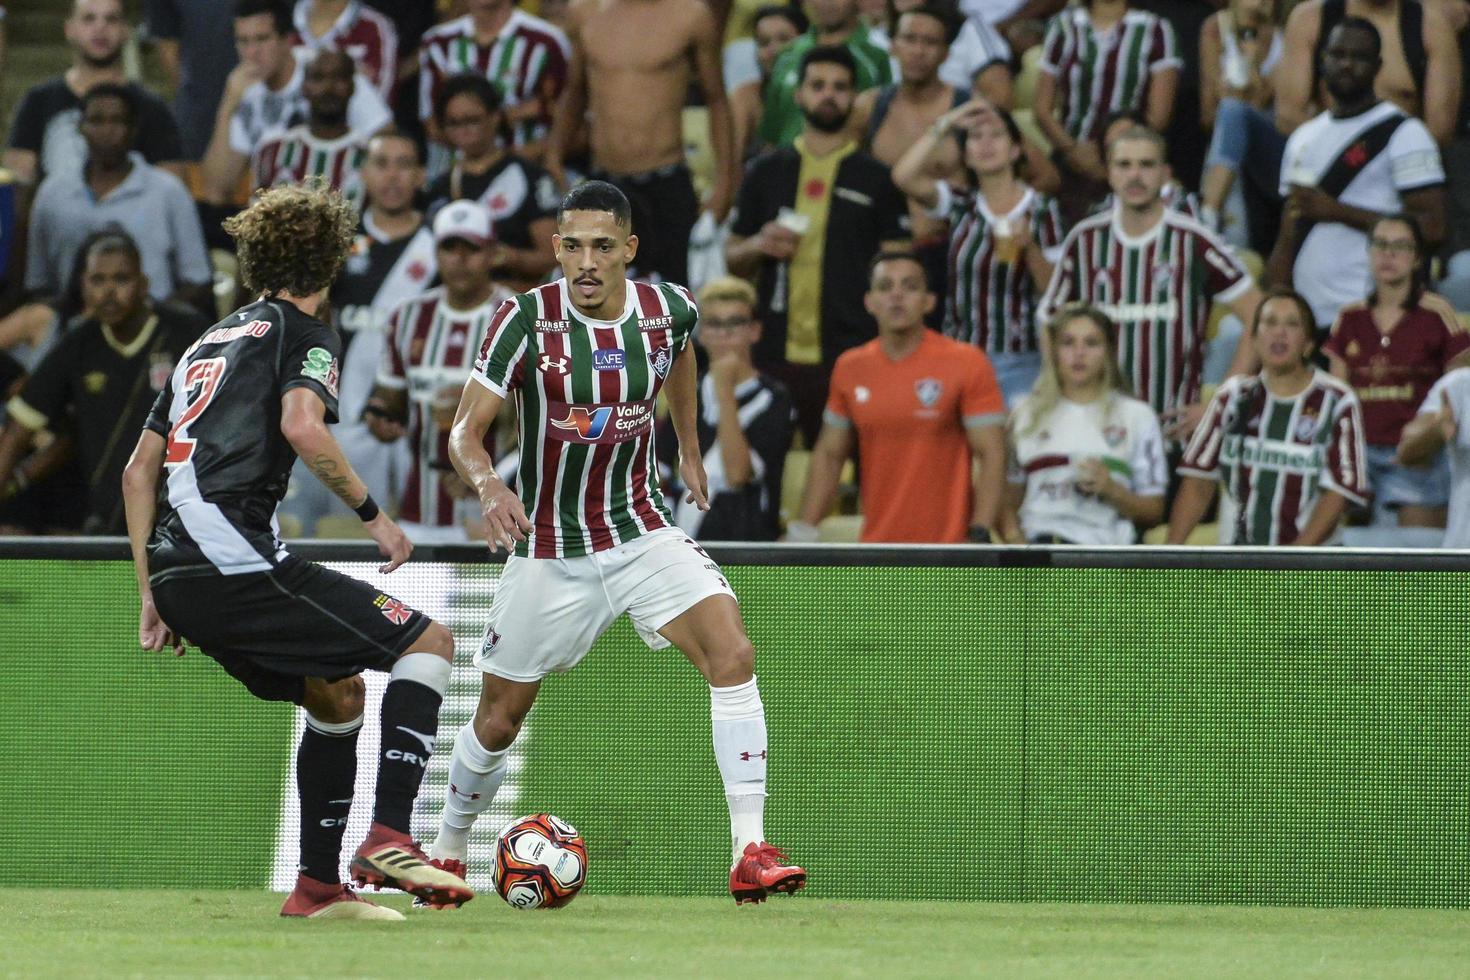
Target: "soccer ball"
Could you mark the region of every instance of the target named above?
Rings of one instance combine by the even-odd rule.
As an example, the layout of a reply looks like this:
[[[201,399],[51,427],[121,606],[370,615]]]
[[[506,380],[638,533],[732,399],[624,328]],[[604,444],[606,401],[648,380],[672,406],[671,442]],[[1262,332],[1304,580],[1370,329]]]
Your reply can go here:
[[[575,828],[558,817],[543,813],[520,818],[505,828],[498,837],[494,870],[494,884],[498,894],[509,904],[519,909],[556,908],[570,903],[586,880],[588,857],[585,843]]]

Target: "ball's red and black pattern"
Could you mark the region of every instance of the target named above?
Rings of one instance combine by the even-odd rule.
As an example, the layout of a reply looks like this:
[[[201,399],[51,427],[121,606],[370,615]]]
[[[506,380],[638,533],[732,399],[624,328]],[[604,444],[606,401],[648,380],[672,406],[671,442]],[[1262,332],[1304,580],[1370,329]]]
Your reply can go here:
[[[497,843],[494,876],[495,889],[507,903],[519,909],[554,908],[569,904],[585,882],[588,862],[586,845],[575,828],[554,815],[542,813],[520,818],[502,830]]]

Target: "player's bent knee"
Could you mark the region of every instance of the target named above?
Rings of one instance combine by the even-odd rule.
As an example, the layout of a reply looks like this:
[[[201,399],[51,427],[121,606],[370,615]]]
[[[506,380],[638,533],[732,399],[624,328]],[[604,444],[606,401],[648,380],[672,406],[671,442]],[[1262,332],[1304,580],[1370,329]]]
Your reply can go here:
[[[754,672],[755,648],[748,638],[742,636],[738,639],[708,651],[708,681],[715,686],[731,686],[748,681]]]
[[[500,712],[495,712],[485,719],[475,718],[475,736],[482,746],[493,752],[502,752],[509,748],[514,742],[521,726],[521,718],[513,719]]]
[[[454,654],[454,639],[450,629],[437,622],[431,622],[428,627],[405,653],[429,653],[440,657],[452,663]]]
[[[303,706],[314,719],[329,724],[344,724],[361,718],[365,710],[365,683],[359,674],[333,682],[312,678],[306,682]]]

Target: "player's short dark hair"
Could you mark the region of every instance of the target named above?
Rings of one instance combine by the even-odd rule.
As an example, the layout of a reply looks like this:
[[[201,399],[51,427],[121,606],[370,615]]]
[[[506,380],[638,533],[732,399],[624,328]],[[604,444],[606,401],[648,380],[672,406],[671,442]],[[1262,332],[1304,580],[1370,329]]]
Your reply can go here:
[[[1370,21],[1360,16],[1347,16],[1342,19],[1333,27],[1332,31],[1353,30],[1361,31],[1371,38],[1375,56],[1381,59],[1382,45],[1381,34],[1375,25]]]
[[[922,5],[897,14],[893,19],[895,38],[898,32],[898,26],[903,17],[911,15],[924,15],[936,20],[942,26],[947,44],[953,46],[963,25],[963,21],[954,5],[936,0],[927,0]]]
[[[263,15],[270,15],[276,33],[281,36],[287,36],[294,32],[291,7],[280,0],[236,0],[233,12],[234,19],[241,19]]]
[[[444,81],[434,101],[433,109],[435,121],[442,126],[446,117],[448,104],[452,99],[461,95],[468,95],[478,100],[490,114],[499,112],[503,104],[502,94],[498,86],[482,74],[465,72],[451,76]]]
[[[261,192],[247,209],[225,220],[222,227],[235,241],[242,283],[248,291],[269,295],[288,293],[297,297],[308,297],[331,285],[340,270],[355,239],[358,217],[355,208],[339,193],[318,180],[279,186]]]
[[[556,218],[559,225],[567,211],[598,211],[611,213],[620,228],[631,228],[631,205],[624,193],[613,184],[599,180],[589,180],[572,188],[563,198],[557,210]]]
[[[1309,341],[1315,343],[1316,333],[1316,324],[1315,315],[1309,302],[1303,295],[1290,287],[1278,286],[1266,290],[1254,314],[1249,333],[1254,336],[1258,333],[1267,302],[1276,299],[1288,300],[1296,305],[1302,321],[1303,328]]]
[[[110,82],[103,82],[94,85],[85,92],[80,100],[80,110],[83,117],[93,101],[102,98],[114,98],[123,105],[128,125],[131,129],[136,129],[139,123],[140,109],[137,97],[126,85]]]
[[[908,261],[914,263],[921,272],[923,283],[926,291],[932,291],[932,286],[929,275],[928,269],[923,260],[917,253],[911,250],[895,249],[891,250],[880,250],[870,261],[868,267],[868,284],[871,289],[874,274],[879,266],[885,263],[895,261]]]
[[[801,58],[798,76],[798,85],[804,83],[810,66],[816,64],[834,64],[847,68],[855,86],[857,77],[857,69],[856,62],[850,50],[842,45],[819,45],[808,50]]]
[[[809,28],[809,22],[798,6],[772,4],[757,8],[751,22],[753,28],[766,18],[774,16],[786,19],[796,30],[798,34],[805,33]]]

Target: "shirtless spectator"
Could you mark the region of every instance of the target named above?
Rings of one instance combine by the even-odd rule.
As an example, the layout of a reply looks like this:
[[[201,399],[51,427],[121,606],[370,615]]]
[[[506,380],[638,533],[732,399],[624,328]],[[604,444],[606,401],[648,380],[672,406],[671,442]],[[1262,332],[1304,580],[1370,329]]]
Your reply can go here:
[[[358,0],[297,0],[293,12],[294,42],[310,53],[325,48],[337,48],[352,57],[358,71],[370,81],[385,101],[392,99],[397,74],[398,38],[392,20]]]
[[[234,24],[235,41],[240,63],[230,75],[216,115],[214,132],[203,165],[203,200],[217,206],[233,200],[254,154],[265,141],[304,121],[309,111],[302,91],[306,73],[304,58],[293,53],[291,39],[293,28],[288,7],[277,0],[236,0]],[[348,130],[362,142],[391,122],[391,112],[367,80],[355,74],[346,113]]]
[[[436,142],[443,143],[447,140],[433,125],[433,116],[442,84],[451,76],[469,72],[483,75],[500,87],[516,153],[529,159],[541,160],[556,107],[567,82],[571,47],[565,33],[559,28],[516,7],[513,0],[465,0],[466,14],[432,29],[423,36],[419,57],[419,116]]]
[[[184,165],[179,133],[172,115],[161,99],[126,79],[122,51],[130,33],[121,0],[74,0],[65,25],[65,36],[73,51],[72,66],[62,75],[33,87],[24,95],[17,108],[3,162],[21,183],[33,184],[56,169],[76,170],[87,156],[77,124],[81,114],[81,97],[93,86],[105,82],[128,86],[138,104],[139,118],[134,146],[147,161],[182,176]]]
[[[1332,29],[1348,16],[1364,18],[1376,28],[1382,40],[1382,66],[1375,79],[1375,92],[1381,100],[1393,103],[1409,115],[1421,118],[1439,144],[1446,144],[1453,135],[1460,105],[1462,67],[1455,30],[1438,5],[1407,0],[1306,0],[1295,7],[1286,23],[1286,53],[1276,75],[1276,123],[1283,133],[1290,133],[1328,106],[1320,67]]]
[[[591,167],[589,175],[618,186],[631,202],[633,227],[640,229],[638,253],[629,269],[630,278],[656,278],[681,284],[687,281],[689,237],[701,209],[684,156],[682,113],[692,74],[696,74],[708,110],[710,138],[715,164],[713,185],[705,206],[721,222],[731,208],[737,178],[730,109],[722,79],[720,44],[722,29],[703,0],[589,0],[571,11],[572,67],[565,98],[559,108],[547,160],[547,170],[564,183],[563,161],[580,127],[587,125]]]
[[[938,70],[939,79],[958,89],[986,99],[999,108],[1011,109],[1014,102],[1014,80],[1011,69],[1011,50],[1002,36],[983,19],[964,16],[952,0],[891,0],[893,15],[890,26],[891,33],[896,38],[902,16],[910,11],[929,8],[953,23],[956,32],[949,45],[948,54]]]

